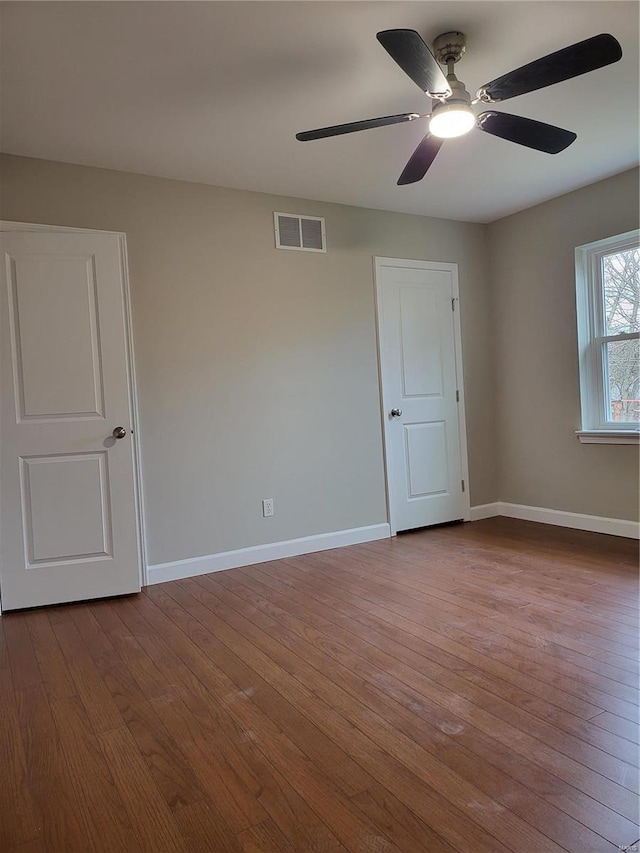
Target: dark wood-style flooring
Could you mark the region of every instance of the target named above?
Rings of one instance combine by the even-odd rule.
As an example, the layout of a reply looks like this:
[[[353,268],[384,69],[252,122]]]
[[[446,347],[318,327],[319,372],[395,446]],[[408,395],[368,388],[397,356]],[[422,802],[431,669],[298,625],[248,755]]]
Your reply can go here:
[[[200,853],[507,853],[609,853],[638,840],[637,542],[506,519],[492,519],[150,587],[138,596],[9,614],[1,619],[0,646],[0,851],[14,853],[121,853],[181,851]]]

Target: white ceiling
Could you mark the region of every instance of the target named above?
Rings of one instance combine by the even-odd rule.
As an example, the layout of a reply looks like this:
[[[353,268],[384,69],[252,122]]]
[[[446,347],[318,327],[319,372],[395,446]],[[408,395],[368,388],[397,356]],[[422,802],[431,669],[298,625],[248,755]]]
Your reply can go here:
[[[298,197],[485,223],[638,164],[638,4],[634,2],[491,2],[338,2],[34,2],[2,4],[2,151],[17,154]],[[477,132],[445,144],[427,177],[416,185],[396,187],[397,176],[425,131],[424,121],[301,144],[293,136],[300,130],[389,114],[429,111],[429,102],[375,40],[377,30],[397,27],[416,28],[428,42],[441,32],[458,28],[468,35],[467,53],[455,69],[472,93],[483,83],[536,58],[601,32],[610,32],[623,44],[622,62],[501,105],[497,108],[565,127],[578,133],[578,140],[566,151],[553,157]]]

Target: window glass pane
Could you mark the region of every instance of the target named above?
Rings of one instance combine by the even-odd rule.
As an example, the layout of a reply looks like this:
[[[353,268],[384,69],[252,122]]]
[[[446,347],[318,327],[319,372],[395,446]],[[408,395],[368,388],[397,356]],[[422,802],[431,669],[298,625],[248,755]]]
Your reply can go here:
[[[609,420],[615,422],[640,422],[640,339],[632,339],[620,341],[612,342],[605,344],[605,353],[608,369]]]
[[[605,318],[605,336],[640,331],[640,251],[638,247],[607,255],[602,258],[602,276]]]

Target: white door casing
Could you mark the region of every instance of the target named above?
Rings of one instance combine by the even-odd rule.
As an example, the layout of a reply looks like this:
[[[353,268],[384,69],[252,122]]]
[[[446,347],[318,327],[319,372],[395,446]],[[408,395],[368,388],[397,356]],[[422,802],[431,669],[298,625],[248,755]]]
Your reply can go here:
[[[379,358],[389,517],[391,533],[470,517],[457,274],[457,264],[383,258],[375,258]],[[394,408],[402,413],[392,415]]]
[[[138,519],[136,470],[132,430],[134,425],[125,264],[121,234],[56,230],[16,230],[19,225],[3,223],[0,270],[0,593],[4,610],[129,593],[140,590],[141,546]],[[127,435],[118,441],[111,435],[115,427],[124,427]]]

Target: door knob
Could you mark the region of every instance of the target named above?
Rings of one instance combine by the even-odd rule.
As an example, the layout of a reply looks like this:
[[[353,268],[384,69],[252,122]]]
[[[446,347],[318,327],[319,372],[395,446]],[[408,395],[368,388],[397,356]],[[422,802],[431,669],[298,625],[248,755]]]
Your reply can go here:
[[[126,429],[122,425],[113,429],[112,436],[116,439],[121,439],[125,437],[127,433]]]
[[[400,417],[402,414],[402,409],[398,408],[392,408],[390,412],[391,417]]]

